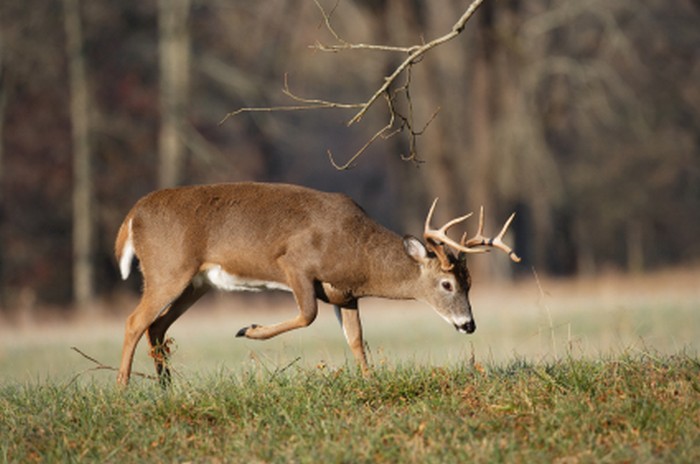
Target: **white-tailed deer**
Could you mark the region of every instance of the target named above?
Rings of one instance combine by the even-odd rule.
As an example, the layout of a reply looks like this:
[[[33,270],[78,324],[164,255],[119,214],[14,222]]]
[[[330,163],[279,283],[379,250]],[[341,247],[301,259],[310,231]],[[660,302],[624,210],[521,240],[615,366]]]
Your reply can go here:
[[[476,328],[468,298],[471,281],[464,254],[486,251],[488,246],[501,249],[515,261],[520,260],[502,240],[513,215],[494,239],[483,237],[483,208],[476,237],[469,239],[465,235],[459,243],[447,237],[447,229],[470,216],[458,217],[436,231],[430,225],[437,198],[425,221],[424,244],[414,236],[401,237],[373,221],[348,196],[284,184],[236,183],[185,187],[156,191],[140,199],[127,215],[118,232],[115,247],[122,278],[129,276],[134,256],[138,257],[144,282],[142,299],[127,320],[118,383],[128,384],[136,345],[146,330],[159,377],[166,383],[169,379],[166,358],[165,334],[173,322],[212,287],[231,291],[246,290],[282,289],[292,291],[300,313],[292,319],[270,326],[251,325],[241,329],[236,335],[253,339],[265,339],[311,324],[317,315],[317,299],[334,305],[348,343],[363,372],[368,373],[357,299],[367,296],[424,301],[460,332],[472,333]]]

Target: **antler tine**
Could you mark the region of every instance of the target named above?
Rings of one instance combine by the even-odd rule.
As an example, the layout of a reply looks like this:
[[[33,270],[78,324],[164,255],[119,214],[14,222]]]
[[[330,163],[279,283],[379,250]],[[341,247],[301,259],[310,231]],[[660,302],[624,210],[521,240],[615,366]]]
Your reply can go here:
[[[521,260],[510,247],[503,242],[503,238],[515,216],[514,212],[505,222],[500,232],[493,238],[484,237],[483,232],[484,223],[483,221],[484,211],[482,205],[480,212],[479,226],[478,227],[477,234],[472,238],[467,240],[467,234],[464,235],[461,241],[461,245],[467,248],[482,246],[488,246],[493,247],[505,252],[514,262],[520,262]]]
[[[479,219],[477,231],[475,238],[478,238],[485,239],[487,238],[483,236],[484,224],[484,209],[483,204],[480,208]],[[465,237],[467,236],[465,232]]]
[[[459,248],[459,244],[458,244],[447,236],[447,230],[453,226],[465,220],[470,217],[472,213],[453,219],[438,229],[432,229],[431,224],[432,218],[438,199],[437,197],[433,202],[425,222],[424,233],[424,237],[427,241],[429,239],[436,243],[445,244]]]
[[[483,235],[484,223],[484,209],[483,204],[480,208],[479,219],[476,235],[470,239],[468,237],[468,233],[464,233],[460,242],[461,246],[468,248],[479,246],[486,245],[489,239]]]
[[[424,228],[424,234],[430,230],[430,224],[436,205],[438,201],[439,197],[436,197],[433,202],[426,218]]]
[[[493,246],[507,253],[511,259],[515,262],[520,262],[521,258],[515,254],[515,252],[509,246],[504,243],[502,239],[507,231],[508,228],[515,217],[515,213],[512,213],[506,221],[503,226],[501,230],[494,239],[492,239]]]
[[[469,218],[473,213],[469,213],[463,216],[451,220],[438,229],[432,229],[430,225],[432,218],[438,199],[437,197],[433,203],[426,219],[424,231],[424,237],[427,241],[431,241],[437,244],[443,244],[451,247],[458,251],[469,253],[482,253],[488,250],[481,249],[477,249],[465,247],[447,236],[447,230],[453,226]],[[445,253],[441,250],[436,253],[441,259],[440,252]]]
[[[515,216],[515,213],[512,213],[506,221],[503,226],[501,230],[495,239],[501,240],[505,234],[508,228],[513,220]]]
[[[457,224],[464,221],[474,213],[469,213],[465,215],[451,220],[440,228],[436,230],[431,229],[430,224],[432,220],[432,216],[434,212],[439,197],[436,197],[432,204],[425,222],[425,233],[431,232],[435,235],[434,237],[432,233],[430,237],[436,239],[441,237],[444,235],[446,239],[446,233],[448,229]]]

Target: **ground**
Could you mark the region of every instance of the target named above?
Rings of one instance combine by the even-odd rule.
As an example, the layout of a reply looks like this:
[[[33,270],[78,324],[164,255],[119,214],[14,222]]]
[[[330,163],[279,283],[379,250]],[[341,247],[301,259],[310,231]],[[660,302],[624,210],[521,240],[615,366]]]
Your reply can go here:
[[[514,283],[493,284],[474,278],[471,298],[478,329],[472,336],[458,333],[423,303],[373,299],[361,300],[361,312],[370,361],[376,365],[393,364],[406,361],[433,366],[459,365],[466,362],[505,363],[518,359],[535,362],[550,361],[569,355],[587,358],[636,350],[672,354],[681,351],[697,354],[700,343],[700,268],[670,270],[630,276],[612,274],[582,279],[553,279],[533,274]],[[292,297],[285,293],[233,295],[220,293],[205,297],[177,322],[168,334],[174,339],[173,367],[180,376],[224,370],[238,371],[257,364],[271,371],[294,363],[303,366],[323,366],[332,369],[354,364],[331,307],[323,304],[318,318],[311,326],[263,342],[234,338],[239,328],[254,323],[265,324],[291,317],[296,311]],[[0,321],[0,384],[37,380],[64,381],[91,367],[91,363],[69,348],[75,346],[107,365],[118,366],[125,317],[135,304],[135,299],[130,297],[111,300],[99,317],[64,320],[51,316],[37,316],[18,325]],[[146,341],[142,340],[135,358],[134,370],[151,374],[154,369],[146,349]],[[112,383],[114,374],[104,370],[86,373],[83,378]]]

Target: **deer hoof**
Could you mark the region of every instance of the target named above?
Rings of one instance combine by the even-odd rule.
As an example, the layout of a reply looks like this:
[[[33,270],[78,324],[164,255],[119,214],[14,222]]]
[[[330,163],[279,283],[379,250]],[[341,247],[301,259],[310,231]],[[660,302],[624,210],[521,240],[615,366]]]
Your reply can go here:
[[[254,329],[260,326],[256,324],[252,324],[251,326],[241,328],[238,332],[237,331],[236,337],[245,337],[248,330],[250,329]]]

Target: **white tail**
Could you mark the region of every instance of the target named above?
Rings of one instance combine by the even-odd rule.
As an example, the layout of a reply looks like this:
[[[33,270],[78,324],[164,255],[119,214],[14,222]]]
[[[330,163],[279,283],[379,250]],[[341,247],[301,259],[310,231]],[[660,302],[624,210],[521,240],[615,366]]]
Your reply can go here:
[[[253,339],[266,339],[287,331],[312,324],[316,316],[318,299],[334,305],[350,347],[364,373],[368,372],[357,299],[368,296],[425,301],[460,332],[471,333],[476,329],[467,295],[471,284],[464,253],[486,246],[494,246],[508,252],[502,240],[508,224],[495,239],[484,238],[480,227],[477,240],[459,244],[446,237],[447,229],[459,221],[452,221],[436,232],[428,228],[434,205],[426,223],[425,239],[428,247],[415,237],[401,237],[374,222],[347,196],[282,184],[240,183],[186,187],[156,191],[139,200],[126,217],[118,233],[115,250],[122,277],[128,278],[134,254],[139,260],[144,283],[142,299],[127,321],[118,382],[127,385],[136,345],[146,330],[159,377],[166,383],[169,379],[166,361],[165,333],[173,322],[212,287],[231,291],[246,290],[283,289],[293,293],[300,312],[295,318],[270,326],[250,325],[239,330],[237,336]],[[449,246],[459,252],[456,257],[445,246]]]
[[[120,230],[120,236],[122,233],[126,234],[123,238],[123,243],[117,245],[117,254],[121,276],[124,281],[129,277],[134,256],[135,253],[133,244],[132,227],[132,221],[130,220],[125,222],[122,226],[123,232]]]

